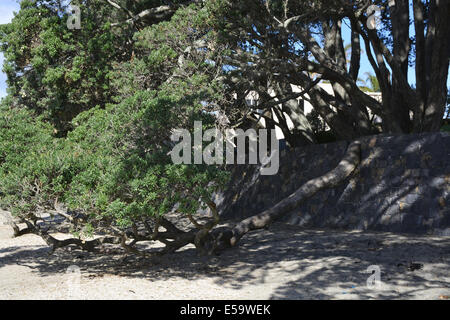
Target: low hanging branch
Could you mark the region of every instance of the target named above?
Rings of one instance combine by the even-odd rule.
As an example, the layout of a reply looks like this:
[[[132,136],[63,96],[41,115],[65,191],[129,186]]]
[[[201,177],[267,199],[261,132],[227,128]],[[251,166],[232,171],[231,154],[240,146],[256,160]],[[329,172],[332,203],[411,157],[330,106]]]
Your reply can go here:
[[[236,246],[242,237],[250,231],[264,228],[271,223],[279,219],[292,210],[296,208],[299,204],[312,196],[318,192],[324,189],[338,186],[353,173],[358,166],[360,162],[361,145],[360,141],[355,141],[350,144],[344,157],[335,169],[320,177],[311,180],[301,186],[298,190],[269,209],[259,214],[244,220],[231,229],[213,231],[212,234],[215,242],[214,247],[221,249]]]
[[[29,221],[25,220],[24,221],[28,227],[22,231],[26,233],[31,233],[35,234],[39,236],[49,245],[51,250],[50,253],[53,253],[56,249],[65,247],[71,245],[75,245],[86,251],[95,252],[98,247],[104,244],[117,244],[118,242],[117,237],[110,237],[112,236],[103,237],[88,241],[76,238],[72,238],[61,240],[55,238],[48,233],[48,231],[42,229],[38,226]]]
[[[153,229],[146,220],[143,227],[149,230],[148,234],[139,232],[136,224],[133,225],[129,234],[125,231],[112,226],[104,230],[110,233],[110,236],[104,236],[91,240],[84,240],[77,238],[71,238],[60,240],[51,235],[51,228],[44,223],[40,226],[37,222],[41,219],[32,214],[26,219],[20,219],[19,223],[25,223],[26,227],[21,229],[14,221],[5,214],[9,225],[13,228],[15,238],[27,234],[34,234],[40,236],[47,244],[51,248],[50,253],[52,253],[57,249],[72,245],[78,246],[80,249],[91,252],[98,252],[104,244],[110,244],[121,245],[124,250],[130,254],[134,254],[145,257],[149,257],[153,255],[161,255],[174,252],[179,249],[189,244],[195,244],[196,232],[191,231],[187,232],[181,230],[168,220],[161,217],[156,220]],[[165,244],[165,248],[152,254],[139,250],[134,246],[138,243],[143,241],[158,241]],[[66,217],[66,220],[73,223],[75,221],[65,214],[60,216]],[[158,230],[160,226],[166,229],[163,233]],[[55,211],[59,215],[63,211]],[[211,230],[213,226],[206,230]],[[132,241],[127,243],[128,239]],[[208,223],[204,228],[209,225]]]
[[[51,236],[48,231],[41,228],[37,225],[38,217],[34,216],[30,218],[33,222],[23,220],[28,226],[21,231],[13,222],[11,224],[14,228],[15,235],[19,236],[28,233],[33,233],[42,237],[52,249],[52,253],[56,249],[71,245],[76,245],[86,251],[96,251],[97,247],[101,246],[106,243],[122,244],[127,252],[141,255],[145,255],[133,246],[139,241],[160,241],[167,246],[155,254],[162,254],[171,253],[189,244],[194,244],[201,254],[211,254],[237,245],[241,238],[250,231],[260,229],[279,219],[297,207],[303,202],[321,190],[337,186],[347,179],[356,169],[360,162],[361,144],[359,140],[350,144],[345,155],[336,168],[324,175],[307,182],[291,195],[269,209],[242,221],[232,228],[216,228],[219,222],[219,216],[215,204],[211,202],[207,202],[213,216],[212,220],[202,225],[189,216],[191,221],[199,230],[186,232],[179,229],[167,219],[158,218],[153,229],[147,222],[143,223],[147,234],[139,233],[137,226],[133,226],[130,236],[133,241],[129,244],[125,243],[128,238],[126,231],[116,230],[116,236],[108,236],[88,241],[77,239],[71,239],[59,240]],[[68,221],[73,222],[72,216],[64,215]],[[158,231],[160,226],[164,228],[163,232]]]

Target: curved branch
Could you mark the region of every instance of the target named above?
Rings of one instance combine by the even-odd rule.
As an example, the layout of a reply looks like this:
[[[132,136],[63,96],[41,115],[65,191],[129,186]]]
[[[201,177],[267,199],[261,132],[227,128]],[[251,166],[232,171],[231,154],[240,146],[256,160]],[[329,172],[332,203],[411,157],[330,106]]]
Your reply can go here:
[[[302,185],[298,190],[269,209],[259,214],[246,219],[239,223],[232,229],[226,228],[214,230],[211,234],[212,241],[215,248],[223,249],[235,246],[244,235],[250,231],[264,228],[272,222],[278,219],[298,206],[302,202],[309,198],[318,192],[324,189],[337,186],[350,176],[356,169],[360,163],[361,155],[361,141],[355,141],[350,144],[344,157],[340,162],[337,167],[326,174],[320,177],[311,180]]]
[[[320,177],[311,180],[306,183],[295,192],[271,208],[257,215],[244,220],[235,226],[232,230],[233,236],[230,240],[230,245],[235,246],[242,237],[249,231],[263,228],[268,224],[281,217],[286,213],[292,210],[305,200],[309,198],[318,192],[323,189],[337,186],[352,174],[359,164],[360,160],[361,144],[359,140],[351,143],[344,157],[335,169]]]

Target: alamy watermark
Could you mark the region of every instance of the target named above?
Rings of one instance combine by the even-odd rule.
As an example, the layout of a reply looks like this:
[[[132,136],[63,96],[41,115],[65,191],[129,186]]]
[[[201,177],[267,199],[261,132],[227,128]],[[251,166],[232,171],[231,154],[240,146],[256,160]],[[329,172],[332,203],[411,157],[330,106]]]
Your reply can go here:
[[[70,10],[71,14],[69,16],[67,20],[67,25],[68,29],[72,30],[75,29],[81,29],[81,10],[79,6],[74,5],[70,5]]]
[[[261,175],[277,175],[279,168],[279,142],[276,136],[276,130],[261,129],[258,133],[254,129],[250,129],[244,132],[242,129],[230,129],[226,130],[225,135],[218,129],[209,129],[202,132],[202,121],[194,121],[194,138],[192,139],[190,131],[183,129],[175,129],[170,139],[174,142],[178,142],[170,153],[173,164],[202,164],[213,165],[234,164],[245,164],[248,156],[248,164],[261,164]],[[207,146],[203,149],[203,142],[212,142]],[[268,142],[269,134],[271,141],[269,150],[268,146]],[[249,148],[246,148],[247,140]]]
[[[66,272],[67,278],[67,299],[72,300],[77,300],[81,299],[81,270],[79,266],[75,265],[72,265],[67,268]]]
[[[381,274],[381,268],[377,265],[372,265],[367,268],[366,272],[371,273],[366,282],[367,288],[373,290],[378,290],[382,289]]]

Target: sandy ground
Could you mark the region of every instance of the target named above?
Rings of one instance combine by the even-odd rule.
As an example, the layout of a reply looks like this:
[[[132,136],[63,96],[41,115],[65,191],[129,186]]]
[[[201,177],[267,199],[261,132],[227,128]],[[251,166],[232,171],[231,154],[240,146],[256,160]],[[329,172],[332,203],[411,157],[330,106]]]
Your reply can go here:
[[[0,299],[258,299],[447,299],[450,294],[450,238],[409,236],[385,233],[342,232],[318,230],[305,230],[295,227],[275,224],[270,229],[250,234],[243,239],[240,247],[228,251],[219,256],[199,257],[193,248],[188,248],[174,254],[155,259],[145,259],[126,256],[120,251],[101,257],[75,249],[58,250],[52,256],[42,239],[34,235],[27,235],[13,239],[10,227],[0,225]],[[379,286],[367,286],[368,273],[367,268],[373,265],[379,266],[381,272]]]

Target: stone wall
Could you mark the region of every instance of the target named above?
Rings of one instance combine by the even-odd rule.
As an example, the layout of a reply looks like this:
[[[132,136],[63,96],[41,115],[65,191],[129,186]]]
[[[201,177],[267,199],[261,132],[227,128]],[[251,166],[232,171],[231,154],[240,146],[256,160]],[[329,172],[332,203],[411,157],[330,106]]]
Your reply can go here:
[[[431,134],[393,136],[382,135],[364,138],[362,146],[362,162],[356,173],[335,189],[323,190],[305,202],[286,217],[287,222],[309,228],[325,228],[353,230],[387,231],[405,233],[450,235],[450,134],[437,133]],[[232,183],[227,191],[218,196],[219,209],[223,217],[229,219],[241,219],[258,213],[272,206],[292,193],[304,183],[329,171],[337,165],[345,153],[348,143],[344,142],[333,143],[281,151],[280,170],[277,176],[260,176],[257,166],[240,166],[234,168]]]

